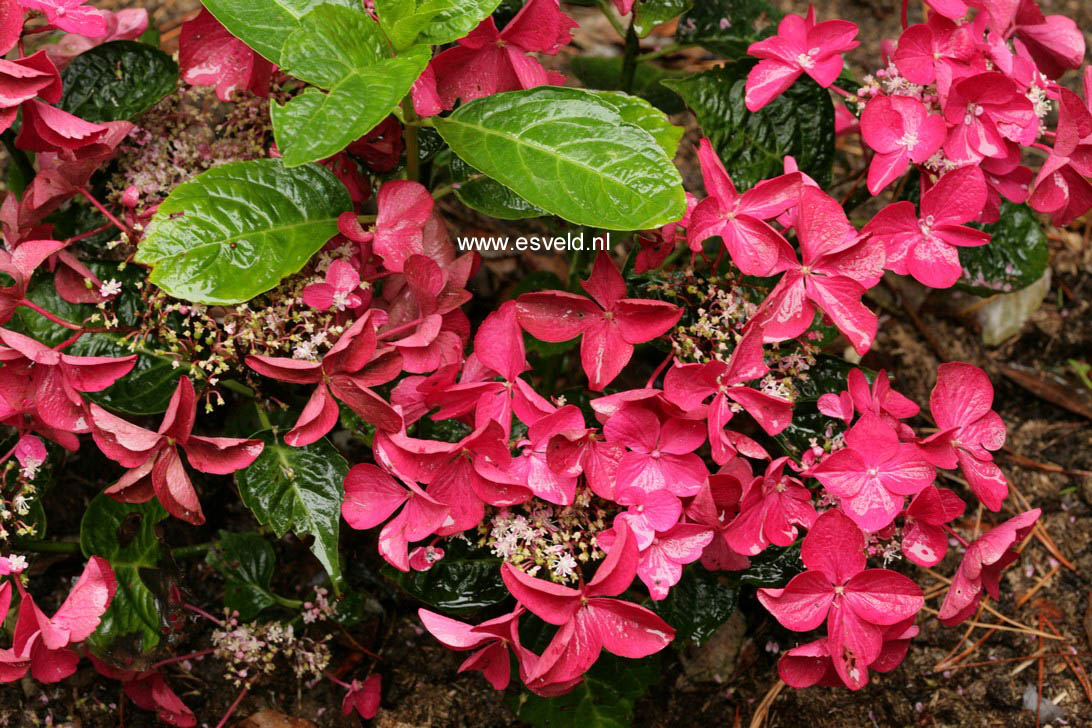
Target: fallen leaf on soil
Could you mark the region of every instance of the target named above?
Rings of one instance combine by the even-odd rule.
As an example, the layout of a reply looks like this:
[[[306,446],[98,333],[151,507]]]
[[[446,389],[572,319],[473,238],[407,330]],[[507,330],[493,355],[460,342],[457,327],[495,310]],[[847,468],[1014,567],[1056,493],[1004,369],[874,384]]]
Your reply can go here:
[[[1008,378],[1035,396],[1079,415],[1092,419],[1092,400],[1075,384],[1060,376],[1053,373],[1019,365],[1001,366],[1001,372]]]

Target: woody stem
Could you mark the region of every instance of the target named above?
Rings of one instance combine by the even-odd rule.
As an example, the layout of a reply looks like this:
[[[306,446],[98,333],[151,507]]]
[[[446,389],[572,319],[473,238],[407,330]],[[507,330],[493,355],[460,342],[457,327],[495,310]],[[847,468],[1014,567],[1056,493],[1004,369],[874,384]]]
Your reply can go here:
[[[127,234],[131,234],[131,229],[110,212],[105,206],[94,197],[86,187],[82,187],[79,191],[81,195],[91,203],[110,223],[121,231]]]
[[[187,660],[205,656],[215,652],[215,648],[208,648],[184,655],[165,659],[154,664],[148,669],[157,669],[164,666],[180,662]]]
[[[621,90],[627,93],[631,93],[633,88],[637,63],[637,56],[639,52],[639,41],[632,18],[630,24],[624,36],[625,40],[624,54],[620,80]]]
[[[323,671],[323,675],[332,682],[340,687],[347,689],[351,689],[351,685],[340,680],[336,677],[326,671]]]
[[[217,724],[215,728],[221,728],[225,725],[249,691],[250,684],[249,683],[243,687],[243,688],[235,700],[229,707],[227,711]]]

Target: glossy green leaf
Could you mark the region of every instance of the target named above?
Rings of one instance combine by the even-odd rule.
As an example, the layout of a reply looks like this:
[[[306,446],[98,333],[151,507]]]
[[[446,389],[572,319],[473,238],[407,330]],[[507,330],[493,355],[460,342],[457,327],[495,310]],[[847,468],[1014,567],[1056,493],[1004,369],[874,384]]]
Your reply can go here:
[[[632,92],[667,114],[676,114],[686,109],[679,95],[659,82],[665,79],[680,78],[688,74],[678,71],[670,71],[650,63],[639,63],[636,68]],[[601,90],[620,90],[623,61],[622,57],[601,57],[580,55],[571,59],[571,71],[588,88]]]
[[[335,175],[316,164],[288,169],[277,160],[267,159],[229,163],[212,169],[175,188],[159,207],[137,252],[135,261],[153,266],[149,280],[175,298],[213,305],[241,303],[276,286],[283,278],[298,271],[337,231],[337,216],[351,208],[350,196]]]
[[[396,49],[405,49],[416,43],[428,45],[440,45],[450,43],[462,38],[472,31],[500,5],[500,0],[376,0],[376,13],[384,30]]]
[[[510,188],[533,205],[580,225],[616,230],[650,229],[680,219],[685,211],[685,197],[679,172],[647,128],[658,128],[650,114],[636,114],[636,107],[619,102],[611,93],[559,87],[544,87],[498,94],[463,105],[448,117],[435,119],[436,127],[455,153],[473,167]]]
[[[674,125],[664,114],[656,109],[647,101],[638,97],[621,92],[601,92],[598,97],[615,107],[623,121],[640,127],[653,137],[669,159],[674,159],[684,131],[682,127]]]
[[[824,354],[816,355],[816,362],[806,372],[807,379],[795,378],[793,382],[797,393],[795,403],[814,402],[823,394],[845,392],[848,386],[848,375],[851,370],[859,367],[839,357]],[[872,372],[863,369],[871,382],[873,378]]]
[[[799,540],[796,544],[785,548],[769,547],[760,555],[753,558],[749,568],[736,574],[736,578],[742,583],[761,588],[780,588],[785,586],[792,577],[805,570],[800,554]]]
[[[226,580],[224,602],[226,607],[238,611],[240,620],[245,622],[253,619],[263,610],[276,604],[276,599],[270,589],[276,563],[274,549],[265,538],[255,533],[237,533],[221,530],[214,545],[207,553],[206,562],[218,571]]]
[[[403,573],[385,565],[382,574],[400,586],[413,597],[437,609],[444,611],[470,611],[497,604],[505,600],[510,596],[501,578],[501,560],[485,549],[470,549],[456,541],[449,541],[445,546],[445,556],[427,571]]]
[[[105,494],[99,494],[89,504],[80,524],[80,544],[85,557],[96,555],[109,561],[119,582],[115,597],[90,641],[98,649],[104,649],[117,638],[134,635],[142,652],[150,652],[160,641],[163,626],[157,599],[141,578],[140,569],[155,569],[160,558],[160,546],[155,531],[156,524],[166,518],[167,513],[155,499],[139,504],[119,503]]]
[[[662,618],[676,630],[675,647],[682,647],[691,640],[699,646],[706,640],[723,624],[729,619],[736,608],[738,600],[738,587],[722,583],[717,574],[709,572],[697,563],[687,568],[678,584],[671,588],[667,597],[650,605]]]
[[[525,200],[509,188],[479,172],[458,157],[453,155],[451,161],[452,182],[456,185],[455,194],[462,203],[493,218],[511,220],[539,217],[548,214]]]
[[[560,697],[544,698],[525,690],[521,693],[507,696],[508,703],[520,720],[538,728],[630,728],[634,723],[634,704],[661,677],[659,654],[638,660],[621,658],[604,652],[599,659],[585,675],[585,679],[570,692]]]
[[[84,335],[67,349],[68,353],[79,356],[123,357],[138,353],[137,363],[127,375],[105,390],[85,394],[87,398],[109,409],[129,415],[149,415],[164,412],[175,389],[178,377],[186,368],[174,366],[176,359],[155,352],[149,343],[139,342],[135,349],[131,349],[121,333],[103,332]],[[117,279],[123,283],[122,293],[112,301],[112,309],[123,327],[134,325],[142,302],[131,283],[144,277],[135,265],[120,273],[115,263],[88,261],[88,266],[102,280]],[[40,277],[31,286],[27,297],[34,303],[66,320],[79,323],[89,319],[97,310],[94,306],[69,303],[59,296],[50,277]],[[72,331],[53,323],[29,308],[21,307],[8,325],[50,346],[55,346],[71,337]]]
[[[336,589],[340,589],[342,577],[338,545],[344,479],[348,472],[348,463],[325,438],[307,447],[291,447],[271,432],[267,431],[254,436],[266,443],[262,454],[247,468],[236,473],[235,480],[243,501],[261,524],[269,526],[278,538],[291,531],[300,537],[310,534],[315,537],[311,549],[328,573]]]
[[[656,26],[663,24],[679,16],[692,8],[694,4],[694,0],[638,0],[634,8],[634,29],[640,38],[647,37]]]
[[[959,256],[964,272],[958,286],[962,289],[980,296],[1012,292],[1029,286],[1041,278],[1049,263],[1049,252],[1045,232],[1035,214],[1025,205],[1017,205],[1004,200],[998,222],[988,225],[972,225],[989,233],[993,239],[986,246],[958,248]]]
[[[775,33],[782,14],[765,0],[701,0],[680,18],[675,37],[679,43],[697,44],[732,59],[741,59],[747,57],[747,48],[753,43]]]
[[[696,115],[705,135],[709,137],[737,187],[743,191],[761,181],[784,173],[784,156],[793,156],[801,169],[825,188],[831,182],[834,154],[834,107],[829,93],[809,78],[803,76],[782,95],[758,112],[749,112],[745,105],[746,76],[755,62],[747,61],[712,69],[684,79],[663,81],[665,85],[679,93]]]
[[[286,72],[317,87],[307,89],[284,105],[274,105],[271,110],[275,138],[285,165],[290,167],[320,160],[335,154],[382,122],[406,95],[431,58],[429,47],[417,47],[391,58],[388,43],[379,25],[363,11],[322,4],[301,19],[299,28],[290,35],[282,50],[282,67]]]
[[[168,54],[147,44],[129,40],[119,40],[105,43],[90,49],[72,59],[62,73],[64,92],[59,107],[88,121],[103,122],[133,119],[153,106],[175,90],[179,72],[177,64]]]
[[[314,8],[324,4],[334,5],[358,10],[362,8],[360,0],[203,0],[203,5],[236,37],[240,39],[265,58],[279,65],[281,61],[281,49],[291,33],[299,26],[301,18]]]
[[[785,454],[798,460],[814,443],[821,446],[825,443],[828,429],[835,434],[844,431],[844,423],[840,420],[828,417],[819,412],[814,403],[802,402],[793,407],[792,423],[774,438]]]

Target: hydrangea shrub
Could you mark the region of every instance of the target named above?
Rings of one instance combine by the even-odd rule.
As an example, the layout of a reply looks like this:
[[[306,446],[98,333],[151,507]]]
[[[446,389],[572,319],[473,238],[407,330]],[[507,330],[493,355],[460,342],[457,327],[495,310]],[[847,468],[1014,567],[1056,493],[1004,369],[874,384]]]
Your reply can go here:
[[[0,681],[68,679],[85,655],[101,675],[121,682],[129,700],[175,726],[199,720],[168,684],[167,660],[119,659],[110,646],[122,640],[140,656],[163,650],[193,611],[217,622],[211,650],[244,691],[286,659],[301,679],[321,679],[331,659],[326,643],[296,634],[301,625],[338,619],[358,588],[345,577],[338,540],[355,531],[387,563],[383,573],[418,602],[422,627],[501,691],[517,680],[534,696],[518,702],[521,718],[548,723],[552,704],[612,693],[618,715],[647,682],[640,662],[672,645],[703,640],[732,613],[738,589],[757,587],[757,602],[800,640],[777,664],[787,685],[863,687],[872,673],[893,671],[911,648],[925,601],[911,565],[937,567],[955,542],[963,554],[936,618],[948,626],[965,621],[991,596],[1040,512],[1003,516],[1009,487],[993,456],[1006,442],[989,377],[970,363],[941,364],[926,410],[894,389],[887,373],[860,366],[880,328],[871,293],[885,276],[905,276],[930,289],[1011,290],[1036,281],[1046,263],[1037,213],[1064,226],[1092,208],[1092,78],[1081,33],[1069,18],[1044,15],[1035,1],[927,0],[920,16],[903,6],[903,33],[882,43],[882,67],[857,80],[843,58],[861,44],[855,23],[819,17],[814,6],[783,16],[761,2],[630,0],[597,3],[625,39],[619,63],[572,58],[583,89],[542,61],[567,49],[577,24],[557,0],[210,1],[181,27],[176,58],[160,50],[144,10],[101,11],[79,0],[0,0],[0,127],[9,158],[7,192],[0,207],[0,423],[5,427],[0,613],[18,612],[0,657]],[[538,272],[496,297],[479,293],[481,254],[467,248],[451,206],[525,230],[615,235],[612,250],[568,252],[568,280]],[[72,453],[91,450],[111,469],[82,517],[79,548],[87,566],[52,617],[37,606],[32,554],[42,549],[51,487],[71,488]],[[190,605],[178,583],[161,590],[146,579],[170,548],[155,533],[165,518],[202,528],[210,501],[238,500],[263,527],[262,534],[219,531],[206,559],[226,580],[224,620]],[[272,591],[276,556],[266,536],[305,536],[329,580],[306,604]],[[664,70],[637,50],[653,27],[677,21],[677,44],[702,46],[732,63],[688,76]],[[684,103],[702,130],[696,152],[705,191],[685,192],[676,162]],[[344,711],[372,717],[383,698],[379,672],[345,681]],[[836,181],[834,143],[840,134],[860,137],[864,164]],[[951,524],[980,504],[995,524],[969,543]],[[1065,85],[1068,71],[1082,71],[1083,95]]]

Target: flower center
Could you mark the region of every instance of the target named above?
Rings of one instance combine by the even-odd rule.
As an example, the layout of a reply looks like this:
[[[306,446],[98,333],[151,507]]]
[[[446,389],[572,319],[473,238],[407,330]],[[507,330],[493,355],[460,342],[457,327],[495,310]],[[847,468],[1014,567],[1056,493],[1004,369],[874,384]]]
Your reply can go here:
[[[796,60],[801,67],[807,69],[812,69],[815,65],[815,58],[819,53],[821,49],[818,46],[809,50],[806,54],[802,53],[797,56]]]
[[[898,142],[898,145],[904,148],[909,149],[915,147],[919,144],[920,140],[918,136],[911,132],[906,132]]]

